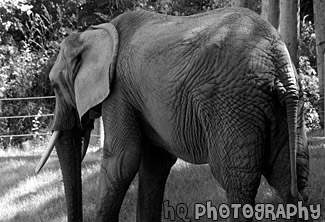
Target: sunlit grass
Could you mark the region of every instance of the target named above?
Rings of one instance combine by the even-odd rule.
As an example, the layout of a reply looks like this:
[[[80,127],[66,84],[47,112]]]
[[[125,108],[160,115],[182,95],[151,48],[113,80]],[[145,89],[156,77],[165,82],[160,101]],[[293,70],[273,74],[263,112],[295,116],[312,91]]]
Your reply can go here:
[[[52,206],[56,203],[53,200],[63,201],[62,194],[62,186],[58,186],[59,179],[61,176],[58,170],[54,171],[46,169],[38,175],[33,174],[36,158],[24,157],[21,156],[17,158],[10,158],[6,161],[1,160],[1,166],[7,166],[11,165],[13,169],[1,173],[2,177],[4,175],[5,180],[1,180],[0,184],[2,188],[0,192],[0,221],[25,221],[37,215],[39,210],[45,206],[49,206],[49,201]],[[44,209],[43,212],[48,210]]]
[[[0,222],[59,222],[66,221],[66,212],[62,177],[60,172],[58,160],[56,154],[52,155],[42,171],[37,175],[33,172],[41,154],[41,149],[37,149],[32,152],[23,152],[19,150],[14,150],[7,152],[0,150]],[[211,200],[215,207],[227,201],[225,191],[221,188],[213,177],[208,165],[204,165],[198,166],[186,163],[182,161],[178,161],[173,168],[166,185],[166,190],[164,199],[169,201],[170,205],[176,207],[177,204],[182,203],[188,206],[188,214],[191,221],[195,221],[193,217],[193,213],[194,203],[205,203]],[[89,151],[82,165],[84,222],[92,222],[95,214],[96,199],[97,179],[100,165],[101,153],[100,149],[93,147]],[[324,144],[311,144],[310,175],[309,189],[310,195],[310,203],[322,203],[322,217],[319,221],[325,220],[325,189],[324,185],[325,181],[325,153]],[[124,200],[120,215],[120,221],[132,222],[136,220],[137,178],[135,178]],[[256,200],[260,203],[278,203],[280,200],[263,178]],[[203,217],[200,221],[213,221]],[[174,221],[183,221],[179,217]],[[171,221],[167,219],[163,219],[164,222]]]
[[[44,221],[59,222],[66,221],[66,212],[62,176],[59,167],[58,159],[56,155],[52,155],[43,169],[39,174],[35,174],[34,171],[40,157],[40,153],[31,155],[30,152],[23,152],[15,149],[7,152],[2,150],[0,154],[0,174],[2,179],[0,181],[0,221],[9,222],[21,222]],[[84,182],[84,192],[85,212],[89,212],[93,213],[95,209],[95,199],[96,179],[98,175],[100,154],[97,149],[90,149],[86,159],[84,160],[82,173]]]

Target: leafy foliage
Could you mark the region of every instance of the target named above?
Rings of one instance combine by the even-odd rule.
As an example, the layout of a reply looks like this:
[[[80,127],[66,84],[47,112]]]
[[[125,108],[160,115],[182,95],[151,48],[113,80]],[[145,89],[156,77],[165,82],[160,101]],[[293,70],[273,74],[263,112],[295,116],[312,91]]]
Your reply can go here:
[[[0,46],[0,62],[2,65],[0,68],[1,77],[0,90],[0,96],[6,98],[28,97],[52,95],[52,93],[46,73],[49,73],[50,63],[50,58],[57,50],[33,53],[28,48],[24,50],[19,50],[15,47],[9,46]],[[16,116],[31,115],[52,113],[54,105],[54,99],[50,100],[19,100],[9,101],[5,100],[0,102],[1,107],[0,112],[0,116]],[[42,118],[42,124],[34,125],[32,124],[40,118],[36,117],[37,118],[24,118],[4,119],[0,120],[0,135],[30,133],[37,127],[39,132],[45,132],[47,131],[50,120],[49,118]],[[2,139],[3,145],[16,144],[26,140],[26,138],[18,138],[10,139]]]
[[[319,129],[320,127],[320,122],[316,107],[317,107],[320,96],[319,97],[319,92],[318,79],[316,75],[316,71],[310,66],[309,58],[305,56],[301,56],[299,61],[300,69],[299,67],[300,80],[304,90],[305,109],[305,113],[306,127],[308,131],[313,130]]]
[[[313,23],[308,19],[310,15],[307,15],[302,19],[301,24],[300,33],[299,46],[299,50],[300,56],[304,56],[308,57],[309,60],[312,67],[316,67],[316,48],[315,29]]]
[[[307,130],[315,130],[320,128],[320,122],[319,117],[317,111],[318,102],[320,98],[319,91],[318,79],[316,70],[316,50],[315,31],[314,27],[312,23],[308,18],[310,16],[306,15],[302,18],[301,23],[300,33],[299,48],[300,55],[299,62],[299,74],[301,79],[301,83],[304,89],[305,105],[305,111],[306,109],[305,117]]]
[[[81,10],[79,14],[78,24],[85,28],[92,24],[96,24],[104,22],[109,22],[113,18],[126,11],[131,10],[135,10],[142,9],[158,13],[180,16],[196,14],[217,8],[230,6],[230,0],[204,0],[200,1],[196,0],[139,0],[136,1],[130,0],[117,0],[113,1],[97,0],[90,0],[81,6]],[[252,0],[249,2],[253,2]]]
[[[46,45],[52,41],[57,41],[75,29],[78,20],[76,19],[78,6],[75,1],[69,1],[57,0],[53,1],[37,0],[14,1],[6,0],[0,3],[0,28],[0,38],[2,44],[15,44],[19,47],[30,47],[35,50],[47,49],[48,45]]]
[[[195,14],[215,9],[215,8],[226,7],[230,6],[230,0],[223,1],[209,0],[198,1],[196,0],[179,0],[177,1],[159,1],[155,2],[145,1],[139,1],[138,7],[141,8],[148,10],[153,11],[160,13],[174,15],[179,16],[183,16]]]
[[[0,11],[4,12],[0,15],[0,37],[1,41],[0,48],[0,98],[7,98],[28,97],[53,95],[48,79],[48,75],[58,50],[58,40],[64,36],[66,28],[57,25],[61,21],[57,15],[55,23],[53,20],[55,13],[51,15],[45,5],[41,4],[39,13],[30,5],[17,1],[5,1],[0,4]],[[14,116],[37,115],[52,113],[54,106],[54,99],[50,100],[21,100],[9,101],[5,100],[0,102],[0,116]],[[50,123],[50,118],[38,117],[32,118],[12,118],[0,120],[0,135],[25,134],[33,132],[46,132]],[[10,144],[14,145],[28,139],[23,137],[15,137],[11,138],[1,138],[0,141],[4,148]]]

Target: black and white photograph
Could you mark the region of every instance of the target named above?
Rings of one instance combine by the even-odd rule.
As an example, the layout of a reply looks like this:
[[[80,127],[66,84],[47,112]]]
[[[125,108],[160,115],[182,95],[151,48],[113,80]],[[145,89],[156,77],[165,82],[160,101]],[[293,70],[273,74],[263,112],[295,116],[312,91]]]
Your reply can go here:
[[[0,0],[0,222],[218,222],[325,221],[325,0],[52,0]]]

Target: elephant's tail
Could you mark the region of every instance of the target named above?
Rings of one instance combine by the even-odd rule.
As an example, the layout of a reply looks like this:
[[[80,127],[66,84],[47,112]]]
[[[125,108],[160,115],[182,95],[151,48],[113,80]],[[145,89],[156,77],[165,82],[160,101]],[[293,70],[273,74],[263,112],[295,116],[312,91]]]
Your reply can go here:
[[[297,118],[299,98],[299,87],[297,79],[297,75],[296,70],[292,62],[288,51],[284,43],[280,42],[276,50],[275,57],[275,61],[277,77],[279,81],[276,85],[276,88],[279,93],[280,99],[281,104],[285,105],[286,109],[287,117],[288,130],[289,140],[290,160],[291,176],[291,194],[293,198],[298,198],[297,172],[297,167],[296,163],[297,157]]]
[[[287,119],[288,123],[289,141],[290,157],[291,179],[291,193],[294,198],[298,197],[297,178],[297,166],[296,162],[297,158],[297,123],[298,101],[298,97],[297,97],[292,94],[288,94],[286,97],[286,101]]]

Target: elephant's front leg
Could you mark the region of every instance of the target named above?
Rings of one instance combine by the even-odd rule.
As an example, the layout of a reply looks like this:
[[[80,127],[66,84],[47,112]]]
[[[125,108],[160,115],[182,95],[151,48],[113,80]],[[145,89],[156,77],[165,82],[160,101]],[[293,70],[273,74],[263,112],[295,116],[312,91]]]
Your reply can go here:
[[[145,145],[144,151],[142,155],[142,159],[139,172],[139,188],[138,192],[137,215],[137,222],[157,222],[161,221],[162,202],[163,200],[165,185],[167,179],[172,165],[176,162],[177,158],[173,156],[165,150],[159,147],[152,145]]]
[[[140,154],[138,145],[131,142],[128,142],[121,140],[112,139],[111,143],[118,144],[119,148],[114,146],[110,148],[104,147],[103,154],[103,158],[100,171],[98,189],[97,216],[97,221],[117,222],[119,217],[119,212],[125,195],[139,168],[140,160]]]
[[[131,109],[122,104],[118,104],[119,106],[108,106],[113,104],[104,103],[102,108],[105,136],[103,152],[103,158],[100,171],[98,189],[98,196],[96,221],[118,222],[119,216],[119,212],[125,195],[133,179],[138,171],[141,160],[141,144],[140,131],[137,127],[136,119]],[[115,107],[120,107],[117,109],[113,107]]]

